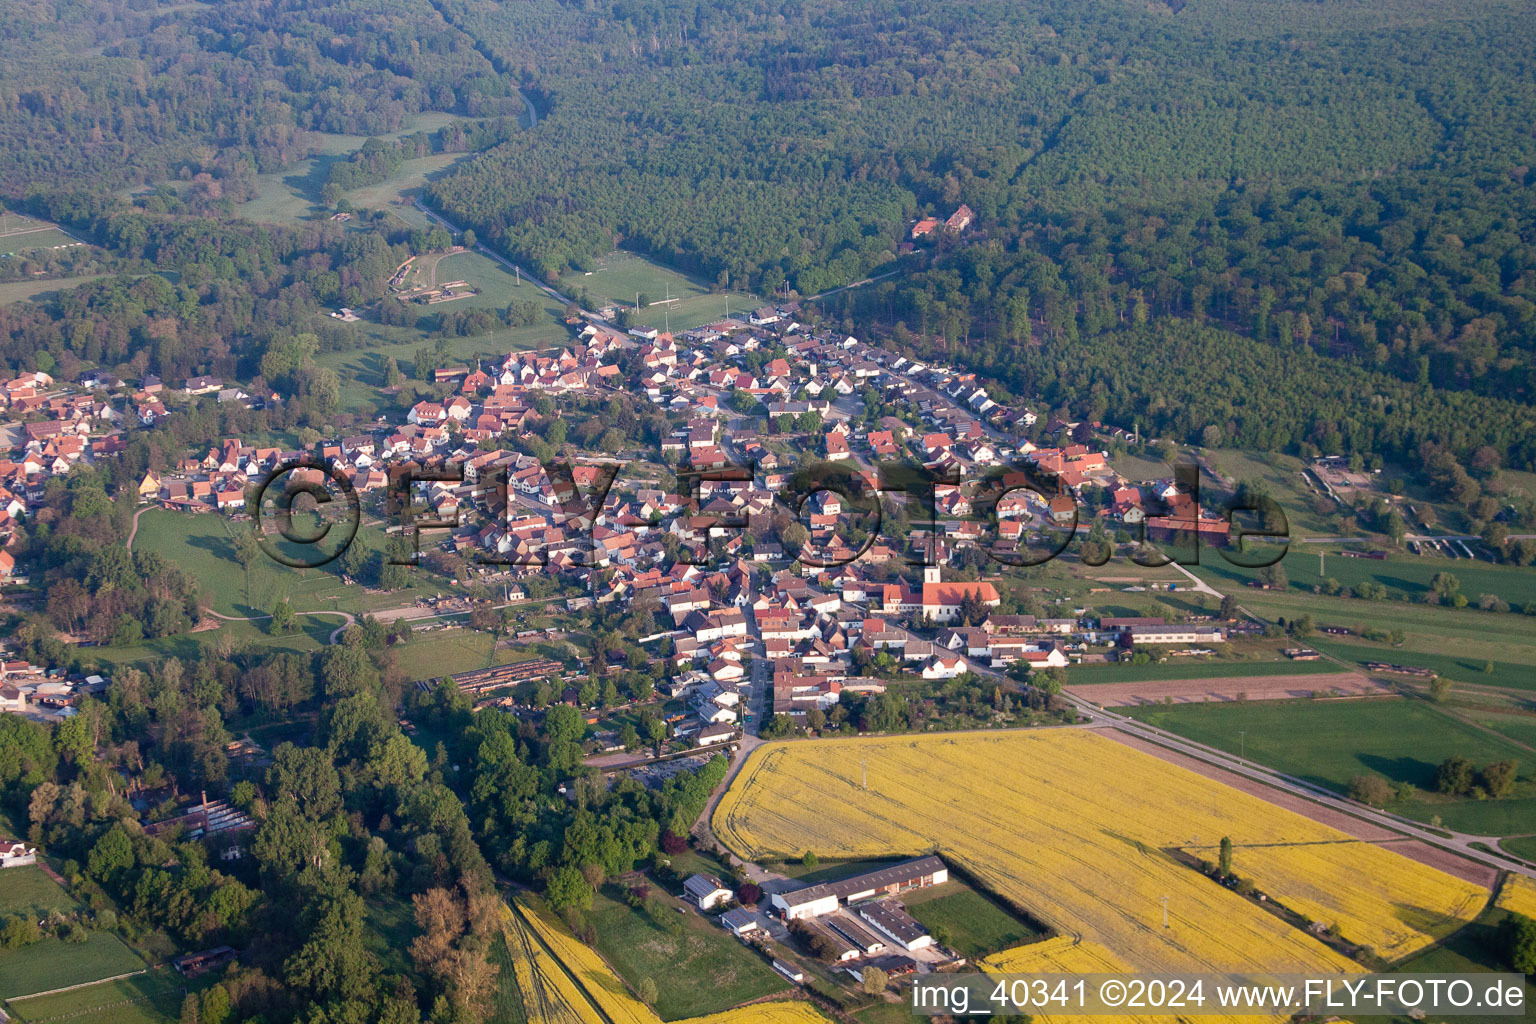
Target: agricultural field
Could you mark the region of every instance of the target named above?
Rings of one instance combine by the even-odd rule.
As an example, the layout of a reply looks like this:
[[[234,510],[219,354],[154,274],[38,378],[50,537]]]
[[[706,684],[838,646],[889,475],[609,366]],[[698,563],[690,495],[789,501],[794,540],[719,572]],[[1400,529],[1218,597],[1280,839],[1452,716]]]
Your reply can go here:
[[[1417,788],[1414,798],[1391,805],[1393,811],[1425,822],[1438,815],[1447,828],[1487,835],[1529,832],[1536,817],[1536,783],[1530,779],[1531,751],[1441,712],[1425,702],[1401,698],[1148,706],[1129,709],[1129,714],[1150,724],[1343,793],[1353,777],[1372,772]],[[1481,765],[1505,759],[1523,761],[1524,774],[1512,797],[1476,801],[1434,794],[1434,771],[1440,762],[1458,753]]]
[[[1500,841],[1500,847],[1507,852],[1531,862],[1536,863],[1536,834],[1511,838],[1506,838]]]
[[[1435,646],[1433,637],[1411,638],[1402,649],[1376,645],[1353,638],[1317,635],[1305,641],[1311,646],[1330,656],[1362,666],[1372,661],[1426,668],[1454,683],[1500,687],[1512,690],[1536,691],[1536,667],[1522,663],[1437,653],[1413,648]],[[1422,685],[1427,681],[1391,673],[1382,673],[1379,677]]]
[[[15,1020],[38,1023],[67,1020],[74,1024],[170,1024],[180,1019],[180,1005],[186,990],[181,978],[168,968],[158,968],[132,977],[101,983],[64,993],[14,1001],[7,1004],[7,1011]]]
[[[676,1019],[723,1011],[735,1005],[786,990],[788,985],[769,965],[714,922],[693,913],[677,914],[683,903],[656,893],[652,899],[663,919],[657,920],[644,909],[633,910],[620,900],[613,889],[597,894],[587,919],[597,931],[597,951],[633,989],[645,977],[653,978],[659,988],[656,1010],[664,1019]],[[693,985],[667,984],[667,978],[692,978]],[[681,918],[682,928],[673,932],[669,918]]]
[[[1477,916],[1487,903],[1488,892],[1481,887],[1427,868],[1413,873],[1398,870],[1404,858],[1384,847],[1360,842],[1320,843],[1236,848],[1232,870],[1265,893],[1278,893],[1285,907],[1366,946],[1389,962],[1423,948],[1425,936],[1441,940]],[[1214,861],[1218,850],[1208,846],[1190,852]],[[1386,904],[1398,908],[1394,918],[1379,913]]]
[[[573,271],[560,278],[556,286],[563,294],[574,296],[584,290],[589,296],[594,310],[610,304],[623,309],[633,309],[637,293],[643,294],[651,304],[637,313],[636,322],[659,328],[669,326],[676,331],[698,326],[724,317],[728,306],[733,315],[746,312],[764,303],[760,297],[743,292],[712,293],[706,284],[636,253],[615,251],[599,259],[591,271]],[[665,302],[669,295],[675,301]]]
[[[1348,589],[1367,582],[1385,587],[1387,600],[1421,602],[1437,572],[1456,576],[1462,593],[1475,605],[1482,595],[1493,595],[1520,607],[1536,599],[1536,573],[1525,567],[1440,557],[1394,554],[1383,560],[1346,556],[1339,547],[1323,544],[1293,545],[1281,563],[1291,587],[1309,591],[1329,577]],[[1259,571],[1230,565],[1218,555],[1202,559],[1201,573],[1219,589],[1236,584],[1243,586],[1259,578]],[[1366,545],[1355,545],[1362,551]]]
[[[1306,639],[1305,643],[1333,653],[1341,644],[1355,649],[1337,653],[1358,660],[1377,660],[1403,664],[1423,664],[1460,681],[1536,690],[1536,616],[1395,602],[1376,602],[1317,595],[1296,590],[1272,591],[1233,587],[1211,576],[1202,568],[1195,571],[1235,594],[1241,606],[1269,620],[1292,620],[1309,613],[1318,625],[1338,626],[1356,631],[1375,630],[1384,635],[1398,629],[1406,635],[1402,647],[1319,634]],[[1482,671],[1489,661],[1496,667],[1491,675]]]
[[[116,934],[109,932],[92,932],[84,943],[66,942],[50,936],[30,945],[0,952],[0,1000],[10,999],[69,986],[83,984],[144,969],[145,963]]]
[[[1095,943],[1064,935],[1008,950],[983,959],[979,965],[985,973],[1010,975],[1131,973],[1133,969],[1111,952]],[[1097,1020],[1094,1016],[1078,1018],[1035,1014],[1034,1019],[1045,1024],[1067,1024],[1071,1022]],[[1132,1024],[1148,1024],[1169,1018],[1127,1016],[1122,1018]],[[1212,1023],[1229,1019],[1236,1022],[1239,1018],[1223,1018],[1213,1015],[1202,1015],[1199,1020]]]
[[[1497,896],[1496,905],[1500,909],[1536,920],[1536,881],[1521,875],[1509,874],[1506,878]]]
[[[1287,676],[1336,673],[1340,668],[1334,663],[1325,661],[1303,662],[1287,660],[1275,661],[1254,661],[1231,659],[1180,659],[1158,664],[1093,664],[1074,666],[1068,670],[1069,685],[1103,684],[1239,677]]]
[[[907,856],[936,852],[952,859],[982,886],[1057,930],[1103,947],[1139,971],[1352,970],[1358,967],[1305,933],[1179,862],[1169,848],[1210,845],[1229,835],[1240,850],[1325,843],[1338,846],[1332,877],[1343,890],[1350,871],[1375,870],[1392,888],[1374,892],[1327,892],[1328,878],[1307,877],[1307,864],[1277,861],[1266,891],[1277,902],[1317,900],[1315,912],[1331,921],[1349,919],[1363,934],[1344,936],[1357,944],[1391,934],[1395,948],[1408,952],[1432,943],[1442,920],[1472,918],[1481,906],[1468,907],[1465,883],[1412,860],[1376,851],[1346,834],[1083,729],[1055,729],[1023,733],[878,738],[769,744],[755,752],[714,813],[714,833],[739,855],[756,859],[813,850],[820,856]],[[1412,906],[1438,923],[1427,931],[1397,891],[1412,892]],[[869,789],[860,787],[864,761],[868,766]],[[1169,927],[1161,920],[1166,895]]]
[[[631,995],[598,955],[575,939],[565,927],[534,902],[518,901],[504,911],[503,920],[509,953],[527,1024],[660,1024],[663,1018]],[[804,1002],[767,1002],[686,1020],[686,1024],[826,1024],[826,1018]],[[688,981],[674,976],[658,981],[658,989],[691,987]]]
[[[1446,939],[1442,944],[1394,965],[1389,972],[1408,974],[1431,974],[1508,972],[1511,966],[1491,951],[1498,948],[1497,932],[1509,912],[1497,907],[1489,907],[1472,924]],[[1456,1017],[1457,1024],[1504,1024],[1518,1018],[1509,1016],[1470,1014]],[[1404,1018],[1352,1016],[1353,1024],[1399,1024]],[[1524,1005],[1529,1008],[1536,999],[1536,984],[1527,976],[1524,987]]]

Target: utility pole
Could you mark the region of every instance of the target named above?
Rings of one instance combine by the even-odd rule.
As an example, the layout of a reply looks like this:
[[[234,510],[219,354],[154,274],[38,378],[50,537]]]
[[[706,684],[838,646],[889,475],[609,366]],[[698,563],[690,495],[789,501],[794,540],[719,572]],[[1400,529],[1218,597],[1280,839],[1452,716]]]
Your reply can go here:
[[[1166,895],[1161,898],[1163,913],[1163,927],[1166,929],[1170,927],[1168,916],[1168,909],[1169,897]]]
[[[862,760],[863,778],[863,784],[862,788],[867,792],[867,758]]]
[[[1240,730],[1240,759],[1245,760],[1245,744],[1246,730]]]
[[[1320,550],[1319,553],[1319,578],[1325,578],[1324,565],[1324,552]]]

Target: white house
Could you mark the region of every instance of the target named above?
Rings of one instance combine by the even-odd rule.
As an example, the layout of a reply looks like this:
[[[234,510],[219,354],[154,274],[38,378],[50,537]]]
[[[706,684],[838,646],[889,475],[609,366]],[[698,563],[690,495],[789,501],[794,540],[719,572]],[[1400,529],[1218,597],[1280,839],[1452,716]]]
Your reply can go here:
[[[695,904],[702,911],[712,910],[733,897],[732,891],[722,885],[719,879],[701,874],[693,874],[684,883],[685,897]]]
[[[957,678],[966,671],[965,660],[957,655],[946,655],[942,654],[933,656],[922,670],[922,677],[928,680]]]
[[[36,863],[37,850],[18,840],[0,839],[0,869],[22,866]]]

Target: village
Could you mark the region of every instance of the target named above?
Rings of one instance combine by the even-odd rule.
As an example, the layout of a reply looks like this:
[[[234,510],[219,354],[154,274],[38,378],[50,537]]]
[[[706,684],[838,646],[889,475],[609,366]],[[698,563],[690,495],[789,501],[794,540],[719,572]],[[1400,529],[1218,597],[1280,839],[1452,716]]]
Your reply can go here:
[[[586,314],[573,343],[558,350],[510,353],[497,365],[447,367],[433,374],[442,399],[418,401],[399,421],[295,451],[228,440],[140,479],[137,497],[148,507],[241,517],[267,475],[303,460],[348,483],[382,523],[393,473],[414,475],[411,503],[423,552],[439,545],[502,579],[550,575],[589,591],[592,601],[657,615],[666,627],[647,639],[670,667],[665,696],[689,702],[691,717],[672,716],[673,736],[702,745],[724,744],[780,715],[780,728],[818,721],[846,695],[874,696],[904,676],[929,680],[1068,667],[1090,648],[1203,648],[1226,641],[1230,624],[1171,624],[1163,619],[1040,618],[1002,612],[996,569],[1026,547],[1026,535],[1108,528],[1122,537],[1195,535],[1220,543],[1229,523],[1201,510],[1176,479],[1135,485],[1116,472],[1092,438],[1136,440],[1117,428],[1055,420],[1043,424],[1026,404],[999,405],[973,374],[911,361],[853,337],[812,331],[797,321],[798,304],[787,301],[671,336],[651,328],[622,329],[597,314]],[[89,373],[70,386],[36,372],[3,385],[11,415],[23,419],[10,461],[0,463],[0,535],[23,518],[49,478],[123,450],[126,429],[151,423],[172,403],[278,401],[205,377],[171,388],[149,375],[133,385]],[[600,400],[625,389],[664,409],[675,429],[651,453],[580,452],[566,479],[508,441],[545,424],[552,394]],[[931,523],[911,496],[882,493],[885,466],[917,468],[934,479]],[[911,519],[903,538],[867,531],[859,547],[848,540],[863,505]],[[843,475],[793,502],[786,497],[798,473],[815,461]],[[6,681],[7,709],[42,709],[42,696]],[[11,573],[15,561],[0,551],[0,576]]]

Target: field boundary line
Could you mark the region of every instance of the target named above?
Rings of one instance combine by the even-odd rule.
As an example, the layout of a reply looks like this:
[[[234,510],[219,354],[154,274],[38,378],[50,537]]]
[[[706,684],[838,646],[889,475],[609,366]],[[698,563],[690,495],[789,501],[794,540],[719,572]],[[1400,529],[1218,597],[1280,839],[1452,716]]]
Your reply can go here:
[[[12,1003],[23,1000],[59,994],[86,988],[96,985],[123,980],[132,977],[147,973],[148,967],[115,976],[98,979],[88,982],[17,996],[6,997],[6,1002]]]

